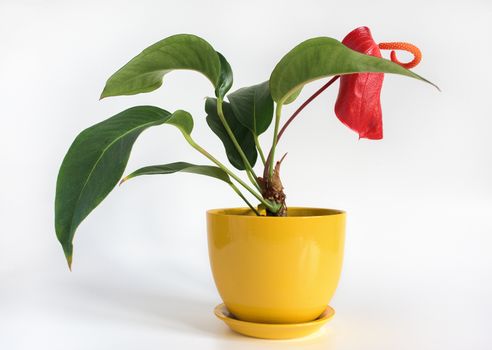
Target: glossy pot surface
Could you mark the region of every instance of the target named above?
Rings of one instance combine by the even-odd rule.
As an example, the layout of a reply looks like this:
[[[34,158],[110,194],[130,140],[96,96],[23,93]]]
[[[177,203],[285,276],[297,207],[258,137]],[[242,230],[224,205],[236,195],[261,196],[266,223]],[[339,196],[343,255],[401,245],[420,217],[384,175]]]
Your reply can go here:
[[[288,217],[257,217],[247,208],[220,209],[208,210],[207,218],[209,254],[212,271],[217,288],[228,310],[237,318],[244,321],[270,323],[297,323],[315,320],[326,308],[337,288],[342,266],[345,232],[345,213],[339,210],[312,208],[300,208],[290,207]]]

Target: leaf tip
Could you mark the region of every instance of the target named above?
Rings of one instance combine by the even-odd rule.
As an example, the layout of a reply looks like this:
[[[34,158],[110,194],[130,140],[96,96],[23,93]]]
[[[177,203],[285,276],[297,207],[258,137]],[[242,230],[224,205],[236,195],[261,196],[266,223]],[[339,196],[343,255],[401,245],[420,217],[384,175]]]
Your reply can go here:
[[[100,95],[99,100],[101,100],[107,97],[113,96],[113,95],[110,90],[111,90],[108,85],[108,83],[107,81]]]
[[[439,86],[432,82],[427,80],[424,80],[427,82],[431,85],[439,91],[437,92],[442,92],[442,91]]]
[[[70,243],[66,245],[62,245],[64,253],[67,263],[69,270],[72,271],[72,259],[73,245]]]
[[[72,269],[72,255],[66,253],[65,256],[69,270],[70,270],[71,273]]]

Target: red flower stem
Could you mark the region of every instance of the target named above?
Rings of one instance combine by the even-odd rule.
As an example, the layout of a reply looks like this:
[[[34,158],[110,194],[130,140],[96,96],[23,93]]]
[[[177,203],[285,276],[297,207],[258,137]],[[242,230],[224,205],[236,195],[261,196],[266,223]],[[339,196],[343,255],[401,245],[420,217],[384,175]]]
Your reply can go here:
[[[339,78],[339,76],[335,76],[319,89],[304,102],[292,115],[283,126],[279,132],[277,142],[278,144],[278,142],[285,131],[286,129],[290,124],[305,107],[317,97],[330,86]]]
[[[300,106],[291,116],[282,127],[279,132],[277,140],[277,144],[286,129],[299,114],[303,109],[317,97],[337,80],[341,76],[335,76],[325,84],[312,95],[304,102]],[[263,178],[267,178],[269,171],[269,166],[271,158],[272,151],[270,150],[266,163],[265,169],[264,171]]]

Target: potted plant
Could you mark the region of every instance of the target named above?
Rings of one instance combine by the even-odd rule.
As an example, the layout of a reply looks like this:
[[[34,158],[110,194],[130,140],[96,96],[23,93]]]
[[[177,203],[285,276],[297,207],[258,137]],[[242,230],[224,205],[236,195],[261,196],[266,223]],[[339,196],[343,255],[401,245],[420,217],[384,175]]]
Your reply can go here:
[[[280,167],[285,155],[277,161],[276,147],[286,129],[307,104],[339,78],[340,86],[335,112],[338,118],[362,137],[372,139],[383,138],[379,95],[385,73],[399,74],[433,84],[408,69],[417,64],[421,55],[415,46],[405,43],[375,43],[368,28],[362,27],[350,32],[342,42],[324,36],[306,40],[287,53],[278,63],[267,81],[228,93],[233,83],[232,69],[224,56],[203,39],[193,35],[181,34],[168,37],[145,49],[110,77],[102,91],[101,98],[150,92],[161,86],[164,75],[172,71],[185,69],[200,72],[211,82],[215,97],[207,98],[204,107],[207,125],[223,143],[228,160],[234,168],[244,172],[248,180],[244,179],[198,144],[192,136],[194,122],[192,116],[184,110],[169,112],[156,106],[139,106],[130,108],[81,132],[75,139],[62,162],[57,181],[55,207],[56,232],[70,269],[72,264],[73,240],[77,227],[117,184],[139,176],[183,172],[208,176],[224,182],[246,203],[246,208],[208,210],[207,218],[210,261],[215,281],[225,305],[219,305],[214,312],[234,329],[244,334],[266,338],[287,338],[307,334],[318,328],[333,315],[333,310],[327,306],[337,286],[342,264],[345,223],[345,213],[340,210],[288,207],[280,175]],[[206,166],[181,162],[143,167],[122,178],[134,142],[145,129],[165,124],[175,126],[191,146],[210,162]],[[281,128],[282,107],[295,101],[305,84],[326,77],[333,78],[303,103]],[[380,49],[397,49],[410,51],[415,56],[412,62],[403,64],[396,59],[395,51],[391,51],[391,61],[381,58]],[[273,140],[267,152],[263,151],[258,138],[273,124]],[[260,176],[255,166],[259,163],[263,168]]]

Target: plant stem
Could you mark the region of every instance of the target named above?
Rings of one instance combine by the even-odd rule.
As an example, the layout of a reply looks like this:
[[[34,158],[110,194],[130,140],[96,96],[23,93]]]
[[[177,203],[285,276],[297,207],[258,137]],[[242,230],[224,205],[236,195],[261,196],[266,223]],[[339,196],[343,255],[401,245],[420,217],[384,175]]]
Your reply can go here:
[[[230,185],[235,192],[239,195],[248,206],[257,216],[261,216],[259,212],[258,212],[256,208],[254,208],[251,204],[246,198],[240,191],[237,187],[238,186],[234,185],[231,181]]]
[[[276,145],[284,133],[286,129],[291,123],[299,114],[303,109],[317,97],[337,80],[341,76],[335,76],[325,84],[312,95],[303,103],[301,105],[291,116],[283,126],[278,133],[278,137],[275,137],[277,133],[275,130],[274,139],[274,145]],[[273,173],[274,156],[275,148],[272,144],[272,149],[271,149],[267,158],[266,162],[270,166],[265,167],[264,176],[265,178],[269,173],[271,177]],[[275,122],[277,123],[277,118]],[[277,131],[277,124],[276,128]]]
[[[258,191],[261,191],[261,189],[255,175],[248,171],[246,171],[248,177],[250,181],[255,187]]]
[[[332,79],[325,84],[312,95],[303,103],[301,105],[292,115],[283,126],[280,131],[278,136],[277,143],[285,131],[286,129],[290,124],[305,107],[317,97],[330,86],[340,77],[335,75]]]
[[[278,132],[281,114],[282,107],[281,103],[276,105],[275,116],[275,125],[274,130],[272,147],[271,148],[268,159],[268,165],[269,169],[268,174],[270,180],[273,176],[274,166],[274,159],[275,151],[278,140]]]
[[[254,139],[256,147],[260,155],[263,164],[265,167],[266,160],[263,151],[259,142],[258,137],[257,135],[254,135]]]
[[[255,197],[264,205],[271,210],[275,210],[275,207],[273,206],[254,190],[243,181],[235,174],[231,171],[219,161],[194,141],[189,134],[182,132],[183,135],[187,142],[195,149],[206,157],[239,183]]]
[[[259,185],[258,182],[257,177],[248,160],[237,140],[233,132],[227,122],[224,115],[222,106],[223,102],[222,98],[217,98],[217,109],[218,115],[225,129],[238,152],[243,162],[251,182],[259,189]]]

